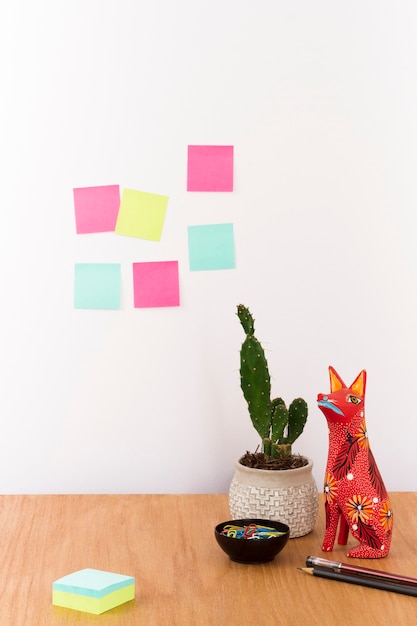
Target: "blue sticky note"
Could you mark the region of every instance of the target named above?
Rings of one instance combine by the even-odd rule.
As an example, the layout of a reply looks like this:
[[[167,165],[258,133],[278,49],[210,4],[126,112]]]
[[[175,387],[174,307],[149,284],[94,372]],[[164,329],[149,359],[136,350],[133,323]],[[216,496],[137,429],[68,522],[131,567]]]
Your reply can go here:
[[[95,569],[87,568],[62,577],[53,583],[53,590],[60,591],[97,598],[101,598],[105,595],[134,584],[134,579],[133,577]]]
[[[121,266],[117,263],[75,263],[74,282],[74,307],[78,309],[119,309],[121,296]]]
[[[235,268],[235,252],[233,223],[225,223],[223,224],[194,225],[188,227],[189,266],[191,271],[212,270],[231,269]]]

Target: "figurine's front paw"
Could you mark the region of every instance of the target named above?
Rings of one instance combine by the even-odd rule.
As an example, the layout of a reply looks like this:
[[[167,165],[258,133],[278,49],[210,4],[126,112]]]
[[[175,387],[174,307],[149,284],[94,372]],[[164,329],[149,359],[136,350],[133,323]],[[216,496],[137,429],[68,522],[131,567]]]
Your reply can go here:
[[[377,549],[364,544],[361,544],[353,549],[347,553],[347,556],[352,558],[371,559],[383,558],[388,555],[389,549],[382,547],[382,549]]]
[[[322,551],[327,552],[331,552],[333,549],[333,544],[323,543],[322,547]]]

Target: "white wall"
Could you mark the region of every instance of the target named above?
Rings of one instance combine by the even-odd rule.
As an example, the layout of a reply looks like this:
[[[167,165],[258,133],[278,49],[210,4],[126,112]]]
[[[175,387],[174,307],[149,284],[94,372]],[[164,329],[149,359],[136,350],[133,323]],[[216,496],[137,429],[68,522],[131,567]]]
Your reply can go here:
[[[327,429],[315,402],[317,393],[329,390],[327,366],[332,363],[349,384],[363,367],[368,370],[367,421],[371,444],[388,490],[416,490],[417,274],[416,229],[417,101],[416,2],[301,0],[238,0],[116,0],[15,0],[0,8],[1,111],[1,281],[0,492],[226,492],[236,457],[258,445],[238,383],[239,350],[243,335],[234,310],[240,301],[249,306],[256,317],[257,334],[267,350],[275,393],[288,399],[302,394],[311,405],[308,426],[294,449],[314,459],[317,482],[321,486],[327,452]],[[72,192],[73,187],[113,184],[170,196],[161,243],[108,235],[76,236]],[[235,191],[231,194],[186,193],[186,152],[188,143],[235,145]],[[123,298],[121,311],[86,311],[73,309],[73,266],[82,261],[123,263]],[[133,310],[130,265],[134,260],[179,260],[181,307]],[[186,226],[214,222],[235,223],[236,270],[189,272]]]

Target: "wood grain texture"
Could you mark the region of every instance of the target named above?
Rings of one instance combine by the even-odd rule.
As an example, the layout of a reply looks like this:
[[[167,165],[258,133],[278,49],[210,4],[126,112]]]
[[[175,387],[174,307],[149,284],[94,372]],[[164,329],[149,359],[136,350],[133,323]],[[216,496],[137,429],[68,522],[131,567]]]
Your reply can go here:
[[[227,495],[66,495],[0,496],[1,568],[0,624],[6,626],[35,626],[89,624],[132,626],[254,626],[292,626],[336,623],[341,626],[355,623],[392,624],[394,616],[396,625],[409,624],[416,618],[417,602],[414,598],[307,576],[296,569],[304,566],[307,555],[322,555],[320,547],[324,532],[324,511],[321,503],[316,529],[307,536],[290,540],[282,553],[271,563],[263,565],[244,565],[231,562],[218,546],[214,538],[214,525],[229,518]],[[134,576],[136,581],[136,599],[107,613],[96,616],[51,606],[52,581],[86,566]],[[326,557],[417,577],[417,552],[414,521],[417,510],[417,493],[394,493],[391,497],[395,518],[392,548],[388,558],[369,561],[348,559],[345,555],[353,540],[347,546],[338,546]]]

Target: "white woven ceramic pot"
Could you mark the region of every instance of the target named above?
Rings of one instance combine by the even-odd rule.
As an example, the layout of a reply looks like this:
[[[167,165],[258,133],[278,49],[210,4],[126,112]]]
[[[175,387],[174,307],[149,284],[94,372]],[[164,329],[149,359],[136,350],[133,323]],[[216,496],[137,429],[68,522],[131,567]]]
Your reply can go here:
[[[246,467],[237,460],[235,464],[235,473],[230,486],[229,495],[229,506],[232,519],[256,518],[276,520],[283,522],[290,527],[290,538],[300,537],[307,534],[313,530],[317,518],[318,506],[318,493],[316,483],[312,474],[313,462],[308,458],[308,464],[304,467],[286,470],[265,470]]]

